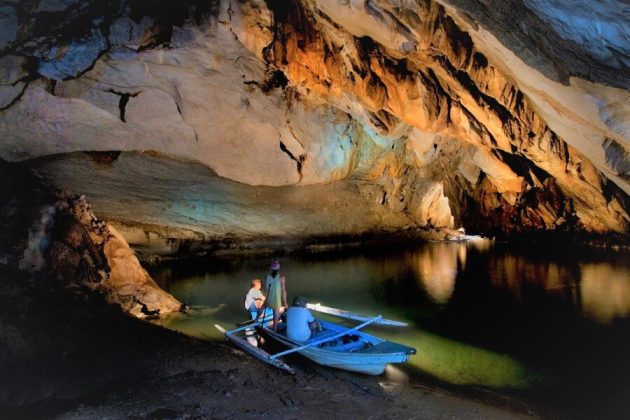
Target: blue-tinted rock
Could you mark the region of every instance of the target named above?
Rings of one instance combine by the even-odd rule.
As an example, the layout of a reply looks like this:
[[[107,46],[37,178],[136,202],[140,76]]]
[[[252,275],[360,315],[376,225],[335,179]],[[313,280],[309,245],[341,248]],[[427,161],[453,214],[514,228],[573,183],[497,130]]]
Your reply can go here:
[[[0,109],[8,107],[17,97],[21,95],[25,87],[25,83],[20,81],[22,79],[28,74],[24,68],[26,62],[25,58],[12,55],[8,55],[0,58]]]
[[[0,6],[0,49],[3,49],[9,45],[15,38],[19,27],[17,17],[17,13],[14,6],[10,4]]]
[[[24,69],[24,65],[26,62],[26,58],[12,55],[8,55],[0,58],[0,85],[6,85],[13,84],[25,76],[26,76],[26,72]]]
[[[626,179],[630,179],[630,152],[625,149],[623,145],[613,139],[606,139],[602,146],[605,152],[606,163],[620,176]]]
[[[71,6],[77,4],[81,0],[42,0],[39,4],[35,12],[59,12],[64,10]]]
[[[142,19],[141,23],[137,23],[127,17],[122,17],[115,20],[112,24],[110,28],[109,40],[112,45],[120,45],[131,46],[140,44],[145,33],[145,29],[153,24],[153,20],[146,17]]]
[[[53,47],[47,53],[45,58],[39,64],[38,71],[40,75],[56,80],[62,80],[70,77],[74,77],[91,66],[103,51],[107,49],[109,45],[107,40],[99,30],[93,30],[90,38],[72,42],[70,45],[63,47]]]
[[[17,97],[21,95],[25,88],[25,83],[20,82],[13,85],[0,85],[0,109],[3,109],[9,106]]]

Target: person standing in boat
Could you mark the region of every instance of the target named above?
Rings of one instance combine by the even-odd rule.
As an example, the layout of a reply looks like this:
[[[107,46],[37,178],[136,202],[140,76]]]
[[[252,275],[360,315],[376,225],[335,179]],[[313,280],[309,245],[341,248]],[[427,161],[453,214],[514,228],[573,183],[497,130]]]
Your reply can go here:
[[[278,259],[273,259],[270,270],[265,279],[264,290],[268,290],[267,302],[267,306],[273,310],[273,330],[277,332],[277,326],[280,319],[280,315],[283,308],[288,308],[286,288],[286,280],[285,276],[280,274],[280,263]]]

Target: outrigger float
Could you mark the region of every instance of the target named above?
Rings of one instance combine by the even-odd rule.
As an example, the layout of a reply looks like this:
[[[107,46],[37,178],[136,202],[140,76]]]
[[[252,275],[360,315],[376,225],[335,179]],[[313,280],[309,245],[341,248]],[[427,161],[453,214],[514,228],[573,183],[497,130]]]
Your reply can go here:
[[[267,325],[272,317],[262,317],[238,328],[227,331],[219,325],[215,325],[230,341],[260,361],[294,374],[294,369],[279,358],[296,352],[321,365],[372,375],[382,374],[388,363],[403,363],[416,353],[415,349],[401,344],[385,340],[360,331],[369,325],[376,325],[404,327],[407,323],[385,319],[380,316],[372,317],[316,304],[308,304],[307,307],[311,310],[357,321],[364,321],[353,328],[317,319],[324,329],[302,344],[287,337],[284,330],[284,323],[279,324],[278,332],[274,331]],[[289,349],[278,353],[271,354],[251,343],[241,334],[252,330],[254,327],[260,334],[281,344]]]

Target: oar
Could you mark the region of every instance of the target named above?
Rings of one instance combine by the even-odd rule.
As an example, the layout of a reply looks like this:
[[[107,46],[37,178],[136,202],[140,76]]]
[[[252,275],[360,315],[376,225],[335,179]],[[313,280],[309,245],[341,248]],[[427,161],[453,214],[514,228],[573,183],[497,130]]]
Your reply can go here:
[[[260,322],[262,320],[259,318],[253,318],[255,319],[251,319],[237,323],[236,326],[239,327],[249,325]],[[263,318],[265,319],[263,320],[268,321],[274,318],[273,317],[272,315],[269,315]]]
[[[237,328],[227,331],[225,333],[229,335],[251,328],[253,323],[264,322],[262,323],[269,321],[273,319],[273,315],[271,315],[264,317],[255,319],[248,321],[248,323]],[[215,324],[216,328],[217,324]]]
[[[308,309],[322,313],[334,315],[340,317],[357,321],[363,321],[371,319],[372,317],[366,315],[355,313],[348,311],[325,306],[319,303],[315,304],[310,304],[306,304]],[[404,322],[397,321],[386,319],[382,319],[376,324],[389,326],[404,327],[408,326],[408,324]]]
[[[264,319],[260,321],[260,325],[261,331],[263,327],[264,329],[265,320],[264,322],[266,308],[268,307],[268,301],[271,284],[269,284],[267,290],[267,294],[265,295],[265,299],[262,308],[262,318]],[[257,340],[257,347],[260,347],[262,335],[260,331]],[[273,316],[271,317],[275,320]]]
[[[272,360],[285,355],[296,352],[300,351],[307,348],[312,347],[331,341],[348,334],[359,330],[365,327],[382,319],[381,314],[353,328],[334,335],[330,337],[323,338],[296,348],[291,349],[269,356]]]

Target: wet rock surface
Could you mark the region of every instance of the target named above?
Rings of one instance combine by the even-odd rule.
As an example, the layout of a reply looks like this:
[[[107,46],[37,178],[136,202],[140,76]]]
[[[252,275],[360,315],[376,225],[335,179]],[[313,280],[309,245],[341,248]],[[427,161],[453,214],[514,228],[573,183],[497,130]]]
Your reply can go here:
[[[464,11],[480,25],[492,29],[499,39],[528,63],[550,77],[568,83],[569,77],[574,75],[598,82],[628,89],[630,85],[627,77],[630,33],[625,22],[630,11],[627,2],[616,0],[607,0],[596,4],[581,1],[563,4],[545,0],[509,1],[483,1],[447,0],[443,3],[451,4]]]
[[[33,161],[30,165],[50,188],[66,187],[85,192],[99,212],[143,256],[180,257],[217,253],[309,248],[385,240],[413,241],[431,239],[442,239],[458,233],[452,229],[438,229],[441,220],[436,220],[434,226],[420,224],[414,215],[401,211],[405,204],[388,198],[408,194],[413,197],[415,187],[386,184],[378,188],[360,179],[352,179],[325,186],[252,187],[219,177],[203,165],[175,160],[165,157],[134,153],[121,153],[115,162],[105,166],[82,154]],[[418,205],[427,221],[439,213],[440,200],[444,200],[441,186],[436,185],[429,201],[420,201],[427,195],[421,194]],[[121,196],[118,189],[123,182],[126,186],[125,195]],[[90,179],[93,171],[99,172],[98,181]],[[443,223],[450,223],[450,212],[446,212]]]

